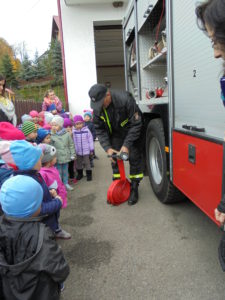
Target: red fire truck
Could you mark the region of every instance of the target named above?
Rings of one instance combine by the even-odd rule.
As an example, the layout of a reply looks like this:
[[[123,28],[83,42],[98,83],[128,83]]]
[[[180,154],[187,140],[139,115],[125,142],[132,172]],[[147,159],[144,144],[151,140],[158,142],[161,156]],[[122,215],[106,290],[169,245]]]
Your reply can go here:
[[[190,199],[214,221],[214,210],[221,198],[223,191],[223,146],[225,115],[221,100],[219,80],[222,75],[222,61],[213,59],[213,52],[209,40],[198,27],[195,12],[195,1],[181,0],[177,1],[167,0],[136,0],[131,2],[129,10],[123,22],[124,51],[126,75],[126,87],[134,96],[143,113],[146,126],[146,162],[150,181],[154,192],[160,201],[165,204],[179,201],[185,195]]]

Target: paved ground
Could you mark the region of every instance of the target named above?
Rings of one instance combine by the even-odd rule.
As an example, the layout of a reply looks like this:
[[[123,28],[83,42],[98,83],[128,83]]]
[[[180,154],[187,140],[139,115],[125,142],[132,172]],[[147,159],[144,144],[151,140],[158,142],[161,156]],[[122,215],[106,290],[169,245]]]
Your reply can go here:
[[[92,182],[86,182],[86,178],[81,180],[70,194],[68,207],[62,211],[61,218],[62,227],[72,233],[72,240],[60,242],[71,269],[70,275],[65,284],[65,289],[62,296],[62,300],[136,300],[193,299],[200,300],[225,299],[225,276],[220,267],[217,257],[217,247],[220,239],[221,233],[214,223],[207,218],[201,211],[190,202],[186,202],[170,206],[162,205],[154,196],[147,177],[143,180],[140,189],[140,202],[131,208],[125,203],[117,207],[113,207],[106,204],[106,193],[111,180],[111,171],[108,159],[96,143],[97,153],[101,160],[96,160]]]

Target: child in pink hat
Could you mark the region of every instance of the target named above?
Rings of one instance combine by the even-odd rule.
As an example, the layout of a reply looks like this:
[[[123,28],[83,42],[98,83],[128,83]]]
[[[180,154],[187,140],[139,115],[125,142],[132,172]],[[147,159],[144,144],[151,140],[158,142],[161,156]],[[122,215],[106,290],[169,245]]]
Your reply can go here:
[[[39,119],[39,114],[36,110],[32,110],[32,112],[31,110],[29,114],[32,118],[32,123],[33,121],[36,125],[38,123]]]
[[[0,140],[25,140],[25,136],[23,132],[15,127],[15,126],[8,122],[0,122]]]

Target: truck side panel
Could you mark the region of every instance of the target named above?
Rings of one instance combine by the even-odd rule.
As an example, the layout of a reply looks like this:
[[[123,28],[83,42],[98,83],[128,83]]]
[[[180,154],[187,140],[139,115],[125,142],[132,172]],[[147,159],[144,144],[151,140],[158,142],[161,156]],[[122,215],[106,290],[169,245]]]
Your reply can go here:
[[[224,127],[225,117],[224,108],[220,96],[220,87],[219,80],[222,75],[222,61],[214,58],[213,50],[210,44],[210,40],[197,26],[195,11],[196,1],[178,0],[180,1],[172,1],[172,32],[173,80],[174,78],[173,87],[174,98],[169,100],[174,101],[174,128],[183,129],[183,125],[190,125],[205,129],[205,135],[209,137],[223,139],[224,135]]]
[[[202,139],[175,131],[173,131],[173,184],[186,195],[190,199],[214,221],[214,210],[217,206],[221,198],[223,155],[223,146],[214,142]]]

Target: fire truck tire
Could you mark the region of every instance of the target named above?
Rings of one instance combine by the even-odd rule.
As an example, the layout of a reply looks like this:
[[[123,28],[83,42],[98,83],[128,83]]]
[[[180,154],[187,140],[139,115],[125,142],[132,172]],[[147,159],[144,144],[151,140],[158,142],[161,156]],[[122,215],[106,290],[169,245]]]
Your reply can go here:
[[[165,138],[163,124],[161,119],[157,118],[152,120],[149,124],[147,129],[146,138],[146,159],[149,177],[150,182],[153,190],[158,199],[164,204],[174,203],[183,200],[184,196],[170,181],[168,172],[167,159],[165,149]]]

